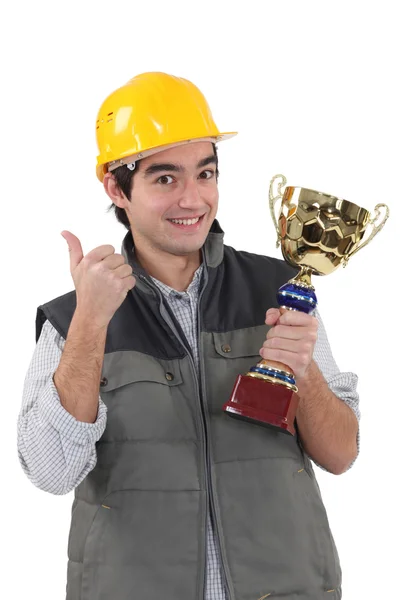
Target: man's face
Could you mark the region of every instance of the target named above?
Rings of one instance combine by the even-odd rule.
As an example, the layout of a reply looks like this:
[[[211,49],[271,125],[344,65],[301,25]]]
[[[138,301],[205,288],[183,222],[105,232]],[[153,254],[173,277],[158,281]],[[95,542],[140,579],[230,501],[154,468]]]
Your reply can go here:
[[[198,251],[203,245],[217,212],[218,204],[218,191],[216,175],[216,160],[211,142],[196,142],[163,151],[141,161],[140,168],[133,178],[131,201],[124,204],[131,226],[136,245],[142,245],[171,254],[180,256],[189,255]]]

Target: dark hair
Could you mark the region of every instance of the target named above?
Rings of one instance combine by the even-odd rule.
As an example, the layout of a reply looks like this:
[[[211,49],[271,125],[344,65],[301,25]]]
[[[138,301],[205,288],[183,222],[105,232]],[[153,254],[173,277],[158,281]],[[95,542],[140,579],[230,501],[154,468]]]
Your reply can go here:
[[[124,165],[115,169],[112,173],[118,186],[130,202],[131,198],[131,194],[134,176],[140,169],[141,160],[135,162],[137,163],[133,172]],[[130,223],[125,210],[119,207],[115,204],[111,203],[106,212],[114,211],[116,218],[126,229],[130,230]],[[219,176],[218,163],[218,157],[216,145],[213,142],[213,152],[217,159],[216,166],[216,175],[217,181]]]

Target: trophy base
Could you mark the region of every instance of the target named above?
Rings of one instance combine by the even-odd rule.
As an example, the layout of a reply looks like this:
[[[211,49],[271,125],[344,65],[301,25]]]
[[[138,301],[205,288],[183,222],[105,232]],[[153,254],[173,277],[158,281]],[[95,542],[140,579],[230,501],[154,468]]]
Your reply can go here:
[[[246,375],[238,375],[230,399],[222,408],[229,416],[259,425],[273,428],[287,434],[296,435],[294,422],[299,401],[298,394],[284,385],[274,383]]]

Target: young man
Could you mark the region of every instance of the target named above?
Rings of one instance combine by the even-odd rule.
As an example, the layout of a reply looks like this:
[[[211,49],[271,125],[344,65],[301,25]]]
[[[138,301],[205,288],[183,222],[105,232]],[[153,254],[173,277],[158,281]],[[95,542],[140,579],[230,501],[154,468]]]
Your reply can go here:
[[[218,203],[218,161],[215,143],[232,135],[219,133],[203,95],[191,82],[161,73],[142,74],[109,96],[102,105],[96,126],[99,151],[97,174],[114,205],[117,217],[128,229],[119,255],[110,245],[99,246],[84,256],[79,239],[70,232],[63,232],[70,251],[70,269],[76,289],[37,308],[37,346],[26,378],[18,431],[19,457],[25,473],[38,488],[60,495],[75,489],[68,553],[67,600],[255,600],[268,597],[283,600],[341,599],[341,568],[310,459],[336,475],[349,469],[358,454],[358,400],[355,375],[337,370],[320,317],[276,310],[275,291],[294,274],[284,261],[233,250],[223,244],[223,233],[216,219]],[[294,370],[300,395],[296,437],[228,417],[221,408],[229,397],[236,377],[260,360],[259,356],[284,363]]]

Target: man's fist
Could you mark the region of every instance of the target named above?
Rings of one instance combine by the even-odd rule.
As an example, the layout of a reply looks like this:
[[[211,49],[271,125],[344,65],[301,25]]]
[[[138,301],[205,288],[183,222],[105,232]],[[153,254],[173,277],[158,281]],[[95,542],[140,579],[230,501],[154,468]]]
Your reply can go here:
[[[312,361],[315,344],[317,340],[318,324],[318,320],[314,317],[303,312],[274,309],[269,309],[266,314],[266,324],[272,326],[268,332],[263,346],[260,350],[260,354],[264,359],[279,362],[291,368],[295,375],[296,379],[301,379],[305,374]]]

